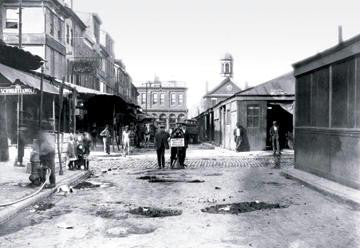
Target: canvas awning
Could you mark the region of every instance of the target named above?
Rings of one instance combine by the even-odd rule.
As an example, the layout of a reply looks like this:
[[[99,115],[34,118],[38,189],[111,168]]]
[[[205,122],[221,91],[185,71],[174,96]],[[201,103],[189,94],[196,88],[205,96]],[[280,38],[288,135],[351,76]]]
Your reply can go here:
[[[77,85],[66,82],[65,81],[65,85],[69,86],[75,89],[78,93],[83,94],[94,95],[98,95],[113,96],[113,94],[111,94],[104,92],[99,91],[92,89]]]
[[[20,81],[23,84],[28,86],[33,89],[40,90],[40,81],[41,81],[39,76],[26,72],[19,70],[13,68],[0,63],[0,73],[4,78],[8,80],[10,84],[15,84],[16,81]],[[50,83],[50,81],[44,78],[43,81],[43,92],[44,92],[52,94],[59,94],[59,89],[55,86]]]

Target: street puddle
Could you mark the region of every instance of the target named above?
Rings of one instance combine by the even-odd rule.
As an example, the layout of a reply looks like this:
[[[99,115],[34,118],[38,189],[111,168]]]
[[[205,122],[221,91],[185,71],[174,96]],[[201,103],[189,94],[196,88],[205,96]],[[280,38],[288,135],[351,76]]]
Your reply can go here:
[[[55,204],[47,202],[42,202],[36,205],[34,205],[34,208],[36,211],[37,212],[45,211],[54,207],[55,205]]]
[[[224,174],[220,173],[212,173],[208,174],[203,175],[205,176],[221,176]]]
[[[98,182],[84,181],[74,186],[74,189],[81,190],[97,188],[108,188],[113,186],[113,184],[108,182]]]
[[[263,182],[263,184],[271,185],[276,186],[282,186],[285,184],[271,181],[269,182]]]
[[[242,213],[255,211],[269,209],[275,209],[286,208],[289,206],[283,205],[278,204],[280,203],[275,203],[275,204],[256,201],[252,202],[246,202],[227,204],[214,205],[214,206],[207,207],[201,210],[203,212],[215,214],[238,214]]]
[[[110,237],[127,237],[130,235],[142,235],[151,233],[155,231],[156,229],[157,228],[150,225],[146,226],[125,225],[127,226],[121,226],[113,227],[109,229],[106,230],[106,235]]]
[[[136,215],[140,215],[152,218],[161,217],[178,216],[182,214],[182,210],[172,209],[164,209],[149,207],[140,207],[133,209],[129,210],[129,213]]]
[[[153,176],[140,176],[142,177],[137,177],[137,179],[142,180],[146,180],[150,183],[175,183],[179,182],[190,183],[203,183],[206,181],[198,179],[182,178],[161,177]]]

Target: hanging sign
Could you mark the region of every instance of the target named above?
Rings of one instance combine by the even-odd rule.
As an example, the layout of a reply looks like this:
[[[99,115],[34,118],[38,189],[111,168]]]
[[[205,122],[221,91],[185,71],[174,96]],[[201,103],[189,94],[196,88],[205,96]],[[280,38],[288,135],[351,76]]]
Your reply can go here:
[[[0,87],[0,95],[33,95],[38,93],[33,89],[31,88],[27,88],[16,85],[17,86],[4,87]]]

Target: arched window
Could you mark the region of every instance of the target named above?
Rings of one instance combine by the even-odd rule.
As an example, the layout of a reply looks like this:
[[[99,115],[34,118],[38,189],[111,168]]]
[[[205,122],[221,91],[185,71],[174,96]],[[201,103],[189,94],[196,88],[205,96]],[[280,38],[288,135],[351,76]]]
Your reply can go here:
[[[226,63],[225,66],[225,73],[228,74],[230,73],[230,67],[229,63]]]
[[[185,115],[183,114],[179,114],[178,118],[178,122],[183,122],[185,119]]]
[[[160,122],[162,122],[166,123],[166,114],[160,114],[159,119]]]

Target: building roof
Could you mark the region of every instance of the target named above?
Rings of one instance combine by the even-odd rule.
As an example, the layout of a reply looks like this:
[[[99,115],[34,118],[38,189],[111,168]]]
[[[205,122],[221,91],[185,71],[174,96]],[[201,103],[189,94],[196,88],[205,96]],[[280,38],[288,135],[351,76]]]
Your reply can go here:
[[[347,58],[356,54],[360,54],[360,35],[358,35],[353,37],[330,48],[322,52],[315,55],[293,64],[295,77],[297,76],[327,65],[328,65]]]
[[[292,71],[283,75],[266,82],[251,88],[236,93],[236,96],[261,96],[286,95],[295,95],[295,78]]]
[[[227,94],[229,96],[233,95],[236,92],[240,91],[240,88],[228,77],[227,77],[217,86],[212,90],[205,95],[204,97],[211,97],[211,95],[215,94],[217,91],[227,84],[231,84],[231,85],[236,88]],[[220,95],[225,96],[227,95],[223,93]]]

